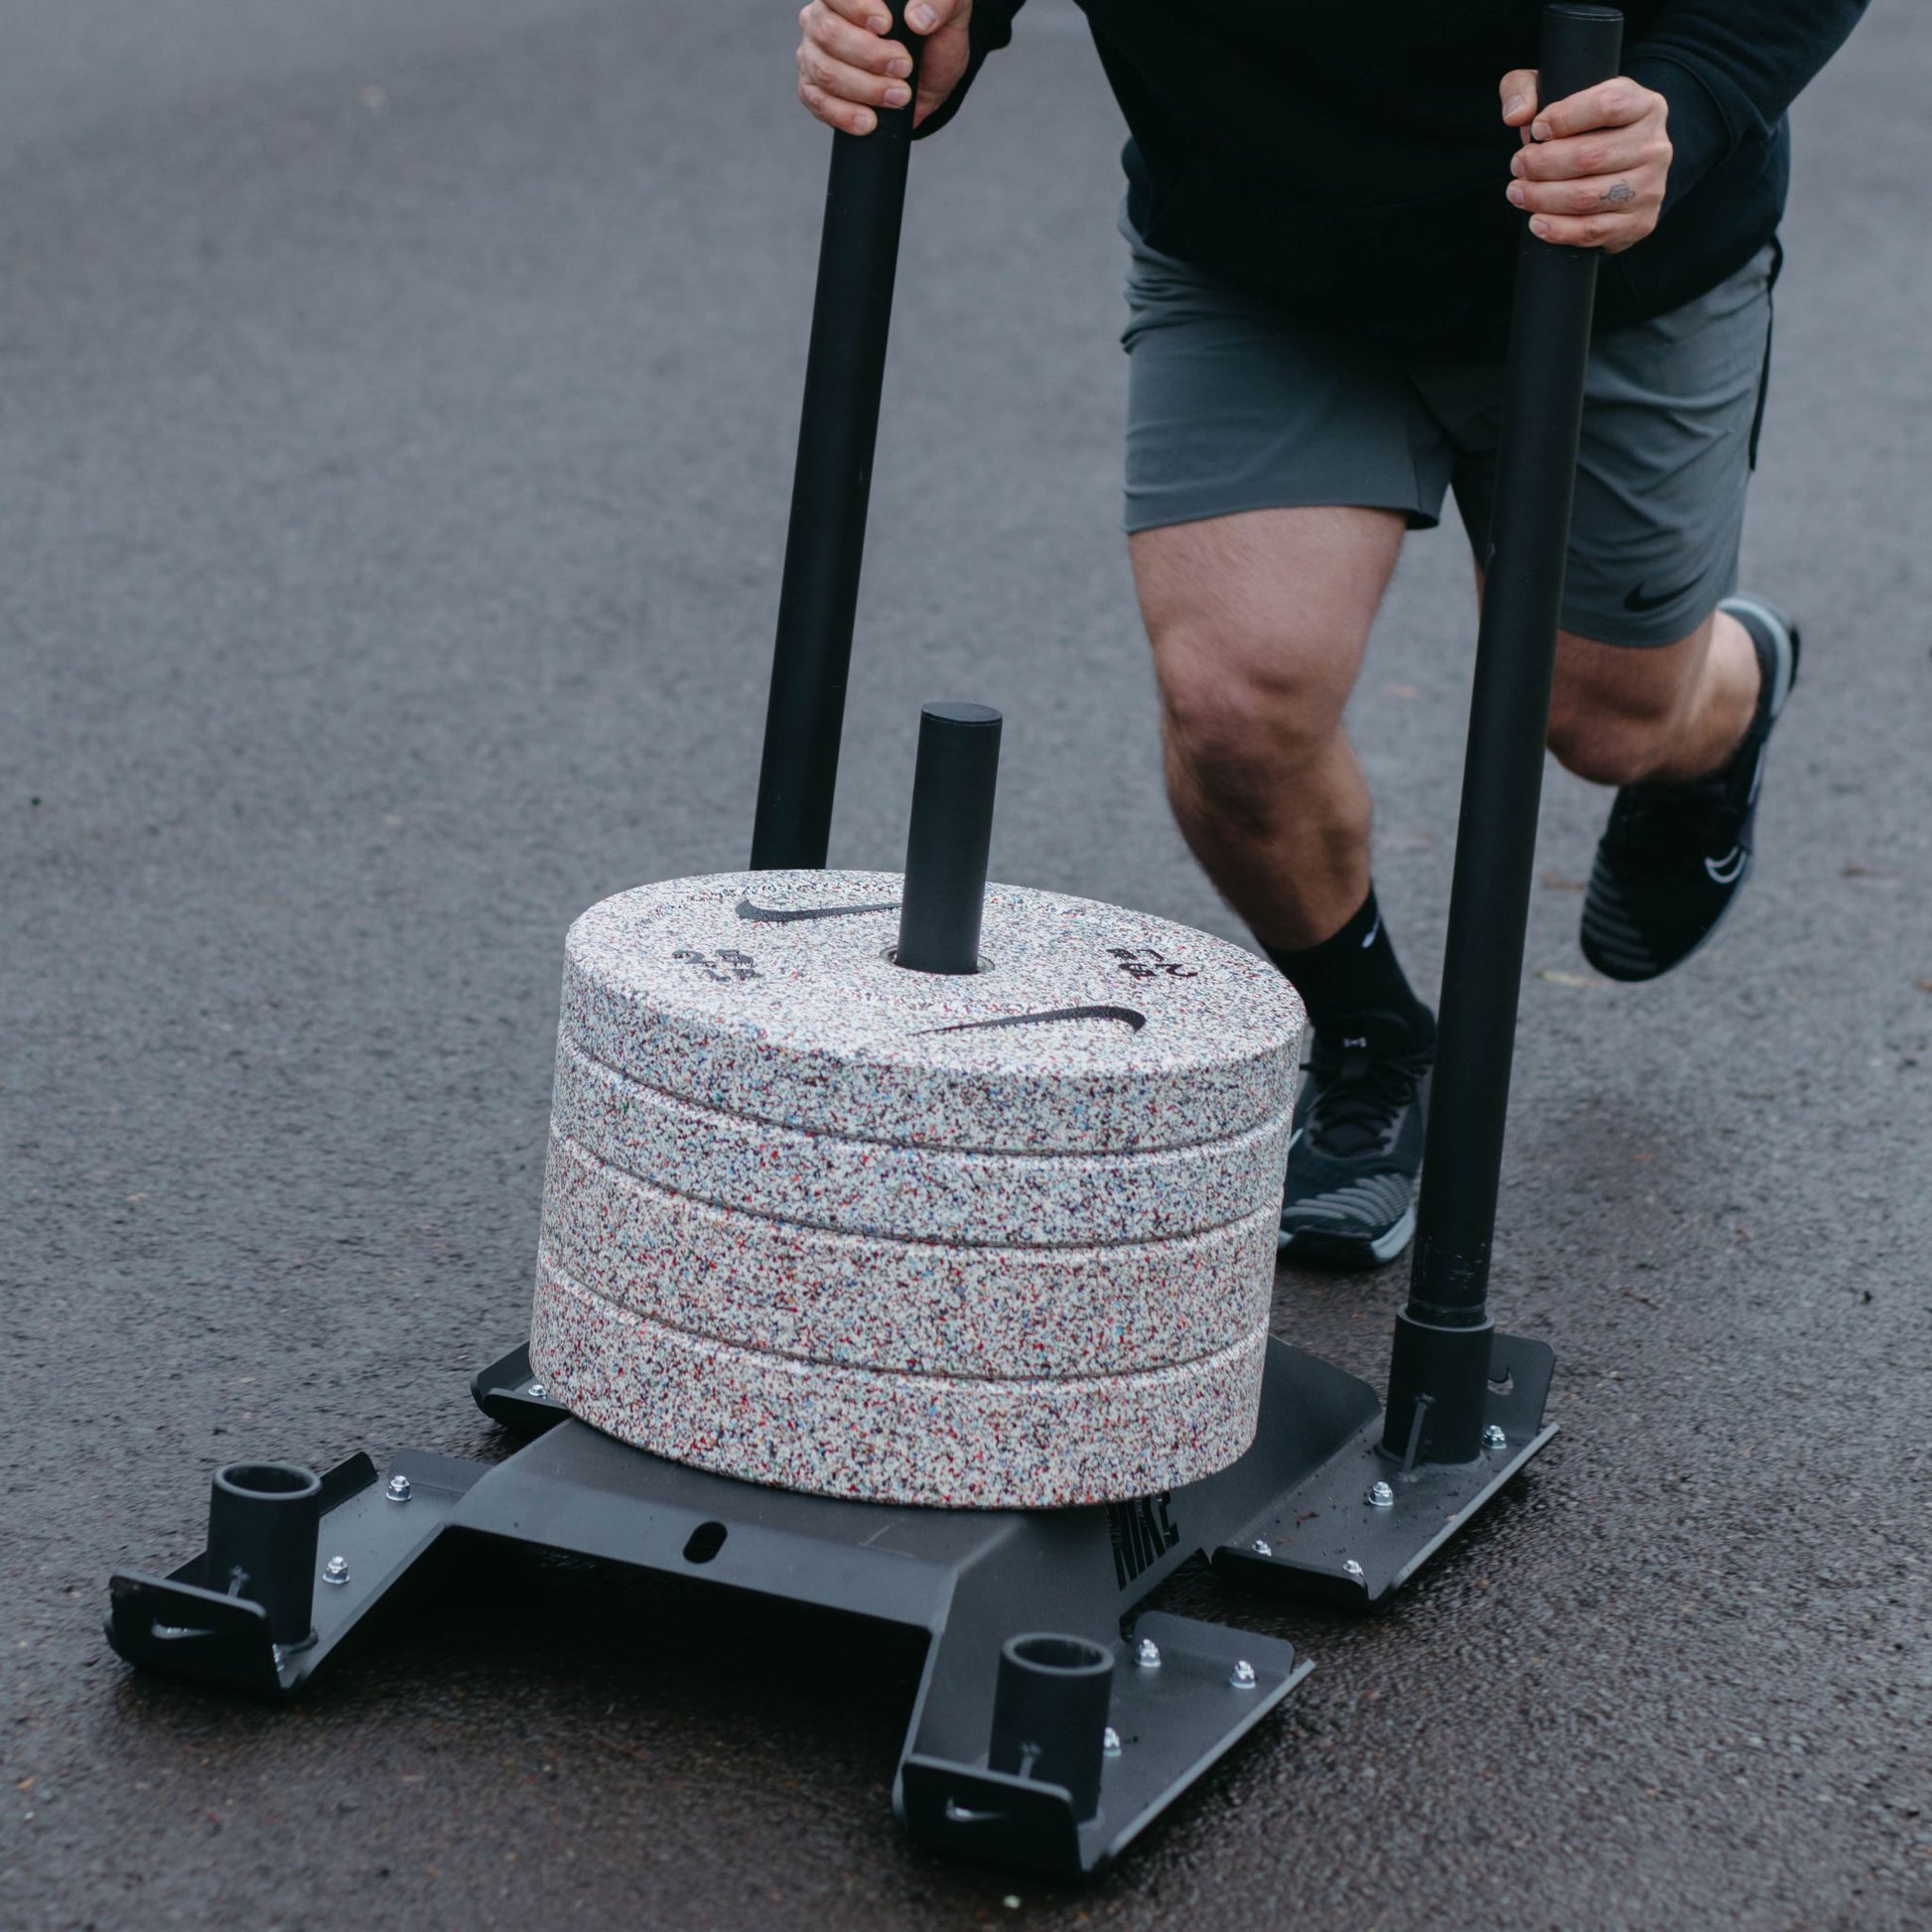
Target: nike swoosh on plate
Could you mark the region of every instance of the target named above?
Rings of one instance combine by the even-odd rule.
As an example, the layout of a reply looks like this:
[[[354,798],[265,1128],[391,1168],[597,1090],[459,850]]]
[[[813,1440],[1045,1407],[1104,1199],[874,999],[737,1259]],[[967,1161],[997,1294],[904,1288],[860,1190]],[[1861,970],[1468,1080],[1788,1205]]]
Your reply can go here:
[[[1069,1007],[922,1030],[921,1034],[940,1034],[1053,1023],[1092,1020],[1119,1022],[1138,1032],[1147,1025],[1147,1017],[1136,1010],[1120,1006],[1092,1005]]]
[[[748,899],[740,901],[736,909],[737,916],[745,921],[773,923],[806,921],[898,910],[899,901],[868,904],[789,908],[758,906]]]

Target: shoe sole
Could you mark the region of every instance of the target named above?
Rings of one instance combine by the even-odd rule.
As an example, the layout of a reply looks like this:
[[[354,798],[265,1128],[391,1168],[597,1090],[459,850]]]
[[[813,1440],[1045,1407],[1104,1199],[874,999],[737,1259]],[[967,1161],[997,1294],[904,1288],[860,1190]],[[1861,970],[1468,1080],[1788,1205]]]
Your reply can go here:
[[[1580,949],[1587,963],[1604,978],[1618,984],[1642,984],[1654,981],[1687,964],[1715,940],[1755,870],[1755,850],[1746,853],[1744,866],[1732,886],[1730,896],[1709,929],[1689,948],[1666,965],[1650,973],[1632,974],[1621,971],[1597,956],[1580,942]]]
[[[1299,1263],[1309,1263],[1342,1271],[1357,1272],[1383,1266],[1398,1257],[1413,1239],[1416,1225],[1416,1211],[1413,1205],[1381,1235],[1370,1238],[1346,1236],[1306,1228],[1278,1235],[1278,1257],[1288,1257]]]

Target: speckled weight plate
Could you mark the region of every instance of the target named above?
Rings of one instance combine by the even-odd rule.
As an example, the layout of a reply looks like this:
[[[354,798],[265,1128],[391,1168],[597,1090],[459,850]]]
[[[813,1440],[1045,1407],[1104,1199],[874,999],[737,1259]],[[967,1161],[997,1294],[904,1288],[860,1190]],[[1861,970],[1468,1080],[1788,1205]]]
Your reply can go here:
[[[665,1093],[723,1112],[807,1130],[891,1143],[992,1151],[1105,1153],[1172,1148],[1226,1138],[1278,1117],[1290,1104],[1304,1018],[1294,991],[1266,961],[1215,937],[1136,911],[1029,889],[989,886],[981,943],[987,971],[962,977],[912,973],[891,964],[901,880],[895,873],[810,872],[725,874],[642,887],[592,906],[569,931],[562,1035],[593,1057]]]
[[[549,1270],[539,1276],[531,1343],[531,1361],[551,1391],[583,1421],[648,1451],[733,1477],[831,1496],[959,1508],[1045,1507],[1151,1495],[1195,1480],[1235,1461],[1251,1442],[1258,1413],[1266,1328],[1200,1360],[1144,1374],[1009,1382],[889,1374],[809,1363],[696,1337],[626,1311]]]
[[[697,1200],[814,1226],[898,1239],[997,1245],[1079,1246],[1182,1237],[1242,1219],[1280,1199],[1292,1122],[1289,1109],[1217,1143],[1114,1155],[977,1153],[930,1146],[900,1146],[787,1129],[678,1100],[612,1071],[566,1041],[559,1045],[552,1128],[622,1171]]]
[[[1277,1200],[1233,1224],[1176,1240],[1080,1248],[956,1246],[837,1233],[693,1201],[623,1174],[568,1139],[552,1137],[544,1197],[542,1261],[610,1301],[687,1332],[778,1354],[849,1367],[1005,1379],[1131,1372],[1198,1358],[1240,1341],[1268,1319],[1276,1255]]]

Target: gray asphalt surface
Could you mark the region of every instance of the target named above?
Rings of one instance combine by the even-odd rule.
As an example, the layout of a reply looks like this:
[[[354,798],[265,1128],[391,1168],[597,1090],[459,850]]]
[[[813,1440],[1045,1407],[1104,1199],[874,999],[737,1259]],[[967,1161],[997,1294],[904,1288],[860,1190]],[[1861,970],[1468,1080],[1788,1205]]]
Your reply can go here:
[[[465,1378],[524,1332],[564,925],[590,900],[641,879],[738,866],[746,849],[826,143],[789,101],[791,8],[607,0],[73,0],[11,22],[0,76],[0,629],[8,675],[0,725],[0,1110],[7,1362],[0,1695],[0,1921],[10,1927],[944,1926],[1902,1927],[1932,1924],[1932,1686],[1926,1374],[1932,1363],[1932,849],[1926,793],[1932,269],[1914,238],[1932,159],[1932,17],[1881,7],[1807,100],[1748,578],[1807,620],[1807,672],[1771,762],[1758,878],[1719,946],[1650,989],[1591,982],[1573,935],[1602,796],[1551,775],[1496,1270],[1499,1315],[1558,1346],[1560,1442],[1506,1503],[1380,1623],[1361,1625],[1208,1590],[1202,1600],[1305,1644],[1319,1666],[1298,1701],[1093,1892],[944,1865],[904,1843],[886,1803],[917,1645],[603,1574],[514,1567],[406,1611],[293,1708],[268,1711],[132,1679],[98,1634],[109,1571],[170,1567],[198,1544],[208,1467],[237,1453],[500,1452]],[[1114,114],[1071,7],[1039,0],[959,125],[917,157],[834,858],[897,863],[919,700],[971,695],[1010,714],[995,872],[1233,930],[1168,825],[1115,500],[1122,396]],[[1473,628],[1459,537],[1415,543],[1372,650],[1354,721],[1378,790],[1381,894],[1419,978],[1437,973]],[[1378,1376],[1402,1271],[1361,1283],[1282,1276],[1281,1331]]]

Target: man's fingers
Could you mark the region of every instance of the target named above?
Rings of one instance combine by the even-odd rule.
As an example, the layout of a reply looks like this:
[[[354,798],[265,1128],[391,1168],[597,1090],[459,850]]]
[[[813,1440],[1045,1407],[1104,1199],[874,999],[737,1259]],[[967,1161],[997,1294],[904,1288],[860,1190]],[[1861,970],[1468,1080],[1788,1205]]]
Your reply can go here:
[[[1660,97],[1628,77],[1616,77],[1542,108],[1530,128],[1534,141],[1545,142],[1594,130],[1629,125],[1651,113]]]
[[[1604,212],[1590,215],[1533,215],[1530,222],[1531,229],[1540,239],[1559,245],[1600,249],[1609,254],[1619,253],[1643,239],[1656,225],[1650,213],[1635,214]]]
[[[890,38],[893,16],[881,0],[809,0],[798,15],[802,38],[797,54],[799,98],[817,119],[849,133],[872,132],[880,109],[901,109],[911,97],[911,59],[906,48]],[[906,25],[928,43],[921,65],[914,124],[936,110],[955,88],[971,59],[967,30],[973,0],[912,0],[903,13]]]
[[[1503,76],[1499,90],[1502,107],[1502,117],[1506,125],[1522,127],[1532,119],[1538,105],[1538,69],[1514,69]]]
[[[911,61],[904,48],[882,34],[892,21],[876,0],[811,0],[799,16],[803,36],[797,52],[800,99],[819,120],[848,133],[866,134],[877,125],[877,110],[902,108],[910,99]]]
[[[808,5],[799,16],[805,40],[831,60],[872,73],[905,78],[910,76],[912,62],[902,45],[848,21],[821,4]]]
[[[921,58],[917,100],[914,111],[914,127],[918,127],[949,98],[963,77],[970,61],[971,47],[963,16],[956,16],[945,30],[934,34],[926,44]]]
[[[1619,252],[1644,238],[1657,224],[1672,158],[1664,97],[1623,75],[1541,107],[1534,104],[1535,70],[1515,69],[1499,83],[1505,123],[1522,128],[1525,142],[1511,161],[1510,203],[1529,211],[1531,232],[1552,243]]]
[[[881,0],[815,0],[815,4],[805,9],[807,15],[821,8],[835,14],[854,25],[881,37],[889,33],[892,25],[891,13]]]
[[[871,108],[834,96],[816,84],[800,78],[797,96],[815,118],[837,130],[857,135],[870,134],[877,125],[877,115]]]
[[[911,98],[909,83],[902,78],[871,72],[831,58],[810,39],[800,44],[797,56],[802,97],[804,88],[809,85],[820,94],[854,106],[875,107],[901,107]],[[844,120],[833,124],[847,126]]]
[[[1672,147],[1661,120],[1525,146],[1511,157],[1510,172],[1519,182],[1555,182],[1584,180],[1619,173],[1667,173],[1672,159]]]
[[[963,23],[970,10],[970,0],[912,0],[905,13],[906,23],[916,33],[927,36],[956,21]]]
[[[1645,125],[1603,131],[1522,147],[1511,159],[1510,173],[1518,180],[1548,182],[1586,179],[1612,173],[1667,168],[1671,157],[1670,143],[1660,124]]]
[[[1661,183],[1648,176],[1633,177],[1622,173],[1555,183],[1512,182],[1507,195],[1514,206],[1541,214],[1648,213],[1662,205]]]

